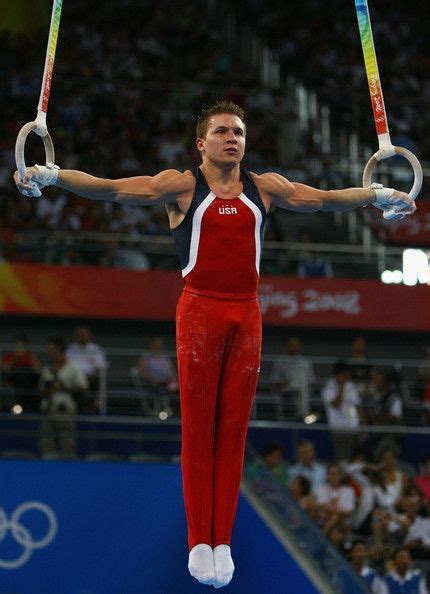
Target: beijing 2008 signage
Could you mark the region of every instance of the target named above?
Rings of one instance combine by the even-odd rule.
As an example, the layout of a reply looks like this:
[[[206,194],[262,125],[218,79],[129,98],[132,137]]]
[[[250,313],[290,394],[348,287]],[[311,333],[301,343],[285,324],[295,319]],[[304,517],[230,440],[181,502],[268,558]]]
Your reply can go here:
[[[264,322],[271,325],[289,325],[313,327],[400,330],[430,330],[430,311],[427,305],[430,295],[430,288],[426,286],[409,287],[405,286],[385,285],[376,281],[370,281],[342,279],[304,279],[272,277],[262,279],[260,286],[259,296]],[[408,302],[407,312],[403,305]]]
[[[11,314],[153,320],[174,320],[177,300],[183,287],[183,281],[178,271],[141,271],[73,266],[66,267],[31,264],[0,264],[0,314]],[[269,325],[367,329],[430,331],[429,287],[423,286],[408,287],[384,284],[378,281],[364,280],[284,277],[286,276],[262,276],[259,293],[264,323]]]

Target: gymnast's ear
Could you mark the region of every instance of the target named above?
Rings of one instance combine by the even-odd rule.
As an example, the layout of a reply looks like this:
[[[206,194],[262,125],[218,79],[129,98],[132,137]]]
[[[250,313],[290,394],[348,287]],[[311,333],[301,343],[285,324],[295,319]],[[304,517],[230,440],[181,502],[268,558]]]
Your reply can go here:
[[[197,138],[196,141],[196,146],[200,153],[201,151],[201,154],[204,150],[204,145],[205,139],[203,138]]]

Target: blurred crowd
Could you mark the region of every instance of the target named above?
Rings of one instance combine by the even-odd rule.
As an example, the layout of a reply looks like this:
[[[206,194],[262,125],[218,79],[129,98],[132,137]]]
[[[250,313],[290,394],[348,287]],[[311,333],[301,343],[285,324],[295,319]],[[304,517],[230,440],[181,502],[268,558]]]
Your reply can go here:
[[[80,324],[74,331],[73,339],[69,344],[59,335],[50,336],[45,344],[44,365],[40,362],[40,357],[32,352],[27,335],[22,333],[15,336],[12,350],[2,353],[0,364],[2,380],[0,393],[2,410],[9,410],[13,414],[41,413],[44,418],[41,426],[40,449],[41,454],[58,451],[71,455],[76,452],[76,440],[74,418],[77,413],[88,414],[99,412],[100,408],[99,388],[102,375],[107,370],[107,362],[103,349],[93,341],[89,327]]]
[[[269,388],[272,404],[276,401],[278,419],[299,420],[311,423],[327,420],[330,434],[324,434],[325,462],[318,460],[317,445],[307,439],[299,443],[295,459],[285,461],[282,443],[267,443],[261,453],[265,465],[289,491],[298,504],[319,527],[329,540],[351,563],[375,594],[392,594],[391,582],[409,585],[416,579],[419,594],[426,594],[424,576],[430,566],[430,459],[427,452],[416,453],[414,464],[405,462],[401,456],[405,436],[390,429],[408,425],[408,396],[398,371],[376,366],[367,353],[366,338],[360,335],[353,338],[349,355],[335,364],[330,376],[322,376],[316,360],[302,353],[302,342],[293,334],[286,340],[284,351],[273,355],[271,366],[263,375],[260,390]],[[39,413],[39,454],[46,459],[53,455],[73,459],[79,457],[79,438],[76,426],[78,414],[94,415],[102,412],[102,387],[107,388],[108,404],[111,389],[120,381],[129,398],[133,392],[139,403],[128,414],[161,420],[180,417],[177,369],[163,336],[149,336],[140,356],[127,350],[125,376],[118,373],[119,360],[96,341],[88,325],[78,324],[69,342],[59,335],[51,335],[43,345],[33,345],[25,334],[16,335],[10,348],[3,348],[0,363],[0,410],[16,415],[27,413]],[[428,349],[410,385],[418,391],[420,411],[412,420],[424,423],[423,413],[429,410],[430,370],[430,353]],[[259,484],[260,478],[257,468],[251,471],[251,477]]]
[[[55,142],[58,163],[62,168],[80,169],[99,176],[113,178],[154,173],[171,166],[182,170],[200,162],[194,143],[196,116],[202,108],[220,98],[231,98],[246,109],[248,122],[246,166],[254,171],[279,170],[290,179],[323,188],[337,188],[351,185],[351,181],[322,150],[314,129],[302,129],[291,103],[291,90],[285,85],[276,90],[262,86],[259,69],[251,65],[241,36],[246,35],[263,39],[281,60],[283,82],[291,75],[316,91],[321,101],[331,106],[335,119],[333,129],[353,127],[375,144],[367,93],[357,93],[367,86],[353,8],[336,0],[336,8],[309,0],[294,8],[273,2],[261,6],[252,0],[226,6],[221,0],[215,3],[189,2],[184,8],[171,0],[163,2],[127,0],[119,10],[107,2],[92,14],[83,0],[64,7],[47,124]],[[140,245],[132,246],[123,239],[138,239],[143,235],[170,235],[164,208],[139,208],[109,203],[96,203],[68,195],[56,188],[46,188],[42,200],[30,200],[19,197],[12,183],[15,136],[24,122],[34,117],[45,50],[46,30],[28,36],[0,33],[3,51],[0,60],[0,70],[6,83],[0,90],[2,113],[0,145],[0,261],[14,261],[111,266],[144,269],[155,266],[151,258]],[[400,23],[394,36],[384,16],[386,1],[372,8],[379,53],[396,58],[384,61],[384,94],[390,106],[390,120],[394,142],[418,151],[420,158],[428,158],[430,152],[423,122],[425,104],[430,91],[421,28],[416,27],[422,12],[390,5],[390,18]],[[299,240],[303,230],[282,221],[284,216],[275,209],[268,221],[266,240]],[[317,255],[314,263],[307,257],[305,266],[289,271],[300,275],[331,276],[330,262],[321,263]],[[27,164],[43,160],[40,140],[30,135],[26,150]],[[111,239],[103,241],[65,239],[64,231],[76,238],[81,233],[107,233]],[[175,258],[161,258],[162,266],[175,267]],[[331,242],[348,241],[348,236],[337,237],[333,228]],[[31,246],[21,241],[35,233]],[[346,156],[347,143],[336,150]],[[221,23],[232,29],[226,36]],[[240,18],[232,19],[233,9]]]
[[[259,83],[258,73],[241,69],[241,62],[233,60],[232,51],[218,27],[211,21],[205,3],[190,2],[184,7],[170,1],[161,4],[152,1],[123,3],[121,11],[107,2],[95,12],[88,11],[82,0],[65,7],[60,33],[48,123],[55,142],[58,163],[62,168],[79,169],[104,177],[116,178],[153,173],[173,166],[183,170],[200,161],[198,152],[194,145],[196,116],[204,106],[224,97],[230,97],[245,107],[252,125],[249,129],[247,163],[254,170],[260,162],[267,166],[277,164],[277,117],[285,111],[282,92],[270,97],[275,104],[272,110],[252,100],[252,92]],[[3,33],[1,66],[8,84],[2,87],[0,99],[4,116],[0,144],[0,227],[8,229],[32,229],[111,232],[121,234],[168,233],[166,217],[154,209],[130,209],[126,207],[91,203],[85,200],[69,199],[56,190],[45,190],[47,200],[33,201],[19,199],[11,182],[14,160],[13,148],[17,132],[25,120],[33,117],[40,80],[46,31],[35,38],[23,38]],[[27,163],[37,161],[37,140],[29,138]]]
[[[77,414],[97,414],[102,412],[102,399],[107,387],[106,383],[109,364],[104,348],[94,342],[90,328],[85,325],[78,325],[74,331],[72,340],[68,343],[61,335],[53,335],[48,338],[43,348],[35,355],[34,345],[30,345],[26,334],[15,335],[12,348],[3,352],[0,358],[0,409],[16,415],[23,414],[41,413],[44,418],[41,428],[40,453],[44,455],[54,452],[61,452],[71,456],[77,453],[75,418]],[[125,381],[127,388],[136,387],[139,397],[138,415],[164,418],[174,415],[179,417],[178,384],[175,364],[166,353],[163,337],[153,336],[148,341],[146,352],[133,362]]]
[[[372,594],[394,594],[400,592],[411,592],[422,594],[427,592],[426,580],[430,569],[430,458],[427,452],[423,457],[419,469],[402,461],[395,446],[381,444],[370,457],[358,450],[348,459],[326,463],[318,460],[315,446],[312,441],[304,440],[297,445],[296,460],[284,460],[283,446],[279,442],[267,443],[260,453],[265,465],[289,491],[292,498],[320,528],[335,548],[348,559],[355,570],[365,580]],[[249,472],[249,476],[259,491],[264,492],[264,475],[256,464]]]
[[[338,124],[359,130],[361,138],[368,140],[369,147],[375,145],[375,136],[360,39],[354,5],[340,0],[333,0],[329,3],[322,3],[317,0],[310,0],[285,6],[274,0],[270,0],[263,5],[256,0],[241,0],[242,10],[251,23],[258,23],[258,30],[270,46],[281,59],[284,73],[296,75],[310,88],[314,88],[323,102],[332,108],[333,117]],[[430,142],[424,131],[429,123],[425,107],[430,99],[429,57],[425,23],[428,16],[426,3],[419,3],[413,12],[406,3],[379,0],[369,4],[372,27],[381,80],[393,143],[398,144],[418,153],[421,159],[429,160],[430,156]]]
[[[377,433],[370,432],[364,427],[389,427],[430,424],[430,350],[425,348],[422,363],[405,372],[369,358],[365,336],[357,335],[352,339],[349,356],[338,360],[331,371],[316,358],[303,355],[301,338],[291,335],[285,340],[283,352],[273,353],[262,362],[260,380],[252,414],[254,418],[298,421],[307,423],[326,422],[329,426],[334,457],[338,460],[351,457],[357,449],[370,455],[378,445]],[[141,355],[106,355],[106,348],[94,341],[90,327],[80,324],[75,329],[70,341],[59,335],[52,335],[43,346],[31,344],[25,334],[16,335],[12,346],[4,349],[0,356],[0,408],[13,414],[41,413],[54,420],[57,414],[66,415],[108,413],[164,418],[180,416],[176,363],[162,336],[149,337]],[[119,410],[115,408],[115,390],[118,386],[137,400],[129,409]],[[404,436],[388,433],[390,443],[401,448]],[[42,445],[42,451],[65,448],[64,443]],[[108,403],[107,407],[100,406],[103,399]]]
[[[359,430],[361,425],[388,425],[421,424],[425,417],[430,423],[430,352],[428,348],[423,349],[423,357],[420,367],[413,370],[406,376],[405,372],[386,365],[386,361],[376,361],[369,356],[367,343],[364,335],[357,335],[351,340],[350,352],[334,364],[330,375],[321,384],[321,371],[316,371],[313,358],[302,354],[302,343],[299,337],[292,335],[285,341],[283,354],[278,356],[268,370],[263,369],[265,385],[277,410],[277,418],[304,420],[311,423],[324,418],[333,431],[333,438],[336,451],[347,455],[355,449],[359,443],[372,447],[367,435],[342,434],[341,429],[350,429]]]

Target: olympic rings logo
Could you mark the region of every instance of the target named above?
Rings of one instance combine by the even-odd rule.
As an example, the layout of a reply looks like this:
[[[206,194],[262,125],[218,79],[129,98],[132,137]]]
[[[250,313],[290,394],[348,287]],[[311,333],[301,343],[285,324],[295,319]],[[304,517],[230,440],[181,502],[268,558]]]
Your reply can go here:
[[[4,540],[7,535],[9,530],[16,542],[23,547],[22,553],[15,560],[5,560],[0,557],[0,568],[7,569],[16,569],[28,562],[34,550],[42,549],[50,544],[56,536],[58,525],[56,516],[52,509],[47,505],[38,501],[29,501],[19,505],[12,514],[9,521],[6,513],[0,506],[0,543]],[[38,511],[46,516],[48,523],[48,529],[45,536],[38,540],[34,539],[31,533],[21,522],[22,516],[29,511]]]

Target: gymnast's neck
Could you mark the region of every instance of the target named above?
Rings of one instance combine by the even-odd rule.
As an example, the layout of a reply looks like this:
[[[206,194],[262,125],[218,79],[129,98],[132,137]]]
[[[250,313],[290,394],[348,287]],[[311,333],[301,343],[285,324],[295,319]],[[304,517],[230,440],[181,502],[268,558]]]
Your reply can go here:
[[[233,184],[239,182],[241,178],[240,171],[240,165],[239,163],[232,165],[230,164],[221,166],[210,161],[206,160],[199,166],[204,175],[209,185],[213,184],[215,186],[219,185],[223,186]]]

